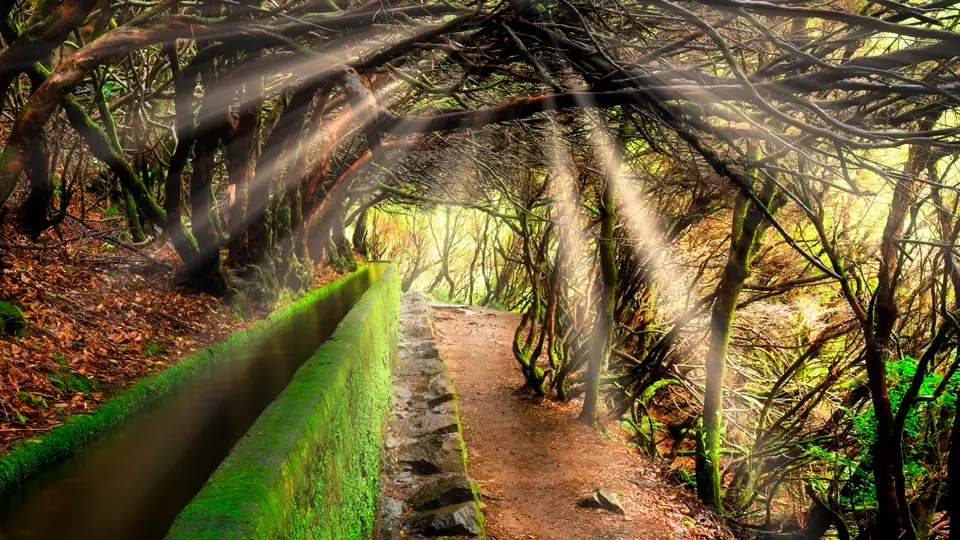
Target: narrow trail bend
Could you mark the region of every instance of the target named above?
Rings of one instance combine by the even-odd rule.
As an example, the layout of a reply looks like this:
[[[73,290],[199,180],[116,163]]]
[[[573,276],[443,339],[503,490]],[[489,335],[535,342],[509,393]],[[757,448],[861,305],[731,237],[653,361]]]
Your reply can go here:
[[[458,390],[470,473],[483,489],[488,538],[500,540],[527,539],[627,539],[720,538],[724,535],[685,493],[658,480],[657,470],[647,459],[619,441],[614,440],[576,421],[579,404],[539,400],[517,390],[524,383],[510,346],[519,315],[473,306],[466,308],[432,309],[437,332],[438,347]],[[597,488],[615,492],[623,504],[627,516],[577,507],[578,499]]]

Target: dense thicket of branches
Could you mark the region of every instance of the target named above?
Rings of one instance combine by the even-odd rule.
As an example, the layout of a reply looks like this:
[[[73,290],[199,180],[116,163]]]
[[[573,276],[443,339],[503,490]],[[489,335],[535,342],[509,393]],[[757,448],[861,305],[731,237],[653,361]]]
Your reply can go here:
[[[958,2],[573,0],[492,2],[308,0],[0,0],[0,99],[3,103],[0,202],[6,218],[36,237],[67,219],[89,224],[91,213],[121,215],[134,248],[173,245],[181,260],[181,282],[219,296],[236,291],[264,299],[308,283],[315,259],[350,265],[355,250],[402,261],[405,287],[419,286],[452,298],[522,311],[513,349],[530,389],[566,400],[585,393],[583,420],[594,422],[598,400],[629,423],[646,449],[695,472],[697,494],[748,532],[817,539],[830,529],[840,536],[924,538],[943,528],[945,515],[959,512],[960,454],[955,430],[960,269],[957,265],[958,209]],[[800,523],[783,518],[801,506],[809,507]]]

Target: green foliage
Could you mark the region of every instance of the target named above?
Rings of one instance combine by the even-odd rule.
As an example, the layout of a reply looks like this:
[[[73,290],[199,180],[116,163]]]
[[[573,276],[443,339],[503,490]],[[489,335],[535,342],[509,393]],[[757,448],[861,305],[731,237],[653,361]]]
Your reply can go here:
[[[948,383],[944,392],[934,401],[915,403],[906,417],[903,434],[906,449],[904,473],[908,489],[923,480],[929,474],[924,459],[933,444],[928,432],[935,427],[931,425],[945,411],[950,419],[956,407],[956,393],[960,384],[960,374],[955,374]],[[854,436],[860,449],[855,458],[848,458],[844,454],[825,450],[819,446],[811,445],[806,448],[807,452],[829,466],[842,469],[851,476],[857,473],[859,466],[861,474],[870,469],[869,453],[877,438],[877,424],[873,408],[869,407],[858,413],[845,409],[854,427]],[[889,386],[889,394],[894,412],[898,411],[916,373],[918,360],[908,356],[887,363]],[[872,482],[865,482],[852,499],[843,501],[844,505],[859,506],[876,504],[876,494]],[[943,381],[943,374],[932,372],[925,375],[918,396],[931,396]]]
[[[484,306],[494,309],[502,311],[507,311],[507,308],[501,303],[497,300],[492,300],[494,301],[489,302],[487,306]]]
[[[671,385],[679,385],[680,383],[676,379],[670,378],[658,380],[645,389],[641,396],[639,397],[639,401],[645,405],[649,399],[661,389]]]
[[[166,347],[164,345],[152,342],[146,344],[144,351],[144,357],[149,358],[157,354],[162,353],[166,351]]]
[[[104,217],[112,217],[119,212],[121,203],[118,201],[114,201],[116,202],[111,203],[109,207],[104,211]]]
[[[25,404],[33,407],[42,408],[47,408],[48,406],[46,399],[42,397],[38,397],[26,392],[21,391],[17,395],[19,401]]]
[[[23,337],[27,331],[27,325],[23,314],[17,306],[9,302],[0,301],[0,335],[5,335],[17,337]]]
[[[52,387],[62,396],[78,393],[85,393],[93,391],[97,388],[96,383],[83,375],[75,372],[65,367],[48,376]]]
[[[105,98],[110,99],[122,94],[126,90],[125,86],[113,80],[107,80],[104,84],[102,88],[103,92]]]

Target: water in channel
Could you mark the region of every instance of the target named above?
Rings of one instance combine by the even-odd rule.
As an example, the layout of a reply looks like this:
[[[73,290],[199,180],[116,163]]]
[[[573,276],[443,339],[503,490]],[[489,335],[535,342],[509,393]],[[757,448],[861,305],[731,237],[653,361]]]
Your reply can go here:
[[[299,367],[316,351],[367,289],[388,267],[376,262],[310,308],[224,361],[89,441],[80,450],[33,477],[17,489],[0,496],[0,539],[162,539],[179,513],[195,495],[268,404],[283,390]]]

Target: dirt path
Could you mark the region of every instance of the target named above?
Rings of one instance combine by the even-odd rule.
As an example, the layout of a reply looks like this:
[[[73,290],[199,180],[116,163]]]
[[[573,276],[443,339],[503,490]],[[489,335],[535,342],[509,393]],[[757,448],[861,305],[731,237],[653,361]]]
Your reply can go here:
[[[485,496],[488,537],[500,540],[524,539],[715,538],[722,536],[705,515],[690,509],[689,496],[659,482],[657,470],[644,458],[625,445],[576,421],[579,405],[537,400],[517,391],[524,382],[509,347],[519,318],[516,314],[472,307],[466,313],[461,309],[434,309],[438,346],[458,390],[471,476],[481,484]],[[575,506],[581,496],[599,488],[617,493],[626,511],[625,516]]]

